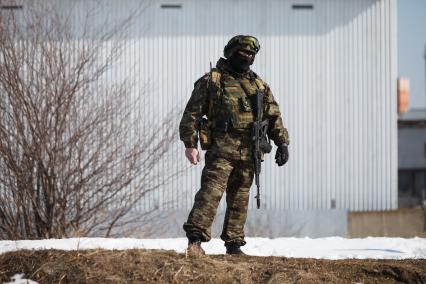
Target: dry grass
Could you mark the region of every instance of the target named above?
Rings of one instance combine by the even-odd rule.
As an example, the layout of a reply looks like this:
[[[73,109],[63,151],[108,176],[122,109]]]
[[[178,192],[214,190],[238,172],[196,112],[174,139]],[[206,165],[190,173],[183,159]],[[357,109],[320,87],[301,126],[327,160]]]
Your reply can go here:
[[[63,251],[47,250],[45,251],[25,251],[13,252],[0,255],[0,283],[9,281],[11,276],[17,273],[25,273],[25,277],[42,283],[219,283],[223,284],[228,283],[426,283],[426,260],[339,260],[339,261],[274,257],[254,257],[250,256],[236,257],[221,255],[204,257],[196,259],[186,258],[184,254],[179,254],[171,251],[149,250],[134,250],[116,251],[98,250],[63,252]]]

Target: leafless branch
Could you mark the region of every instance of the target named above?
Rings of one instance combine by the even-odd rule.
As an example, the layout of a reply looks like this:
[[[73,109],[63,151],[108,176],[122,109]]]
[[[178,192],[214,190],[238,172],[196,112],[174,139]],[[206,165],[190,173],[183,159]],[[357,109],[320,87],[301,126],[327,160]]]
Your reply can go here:
[[[129,212],[148,195],[161,187],[176,176],[172,174],[160,179],[156,169],[169,150],[176,137],[173,113],[170,120],[153,123],[135,118],[136,109],[143,101],[143,90],[135,90],[132,82],[116,79],[110,80],[109,72],[120,59],[124,40],[119,40],[131,24],[134,14],[111,26],[96,28],[87,21],[82,23],[74,31],[68,16],[55,5],[46,5],[47,1],[27,1],[27,10],[21,15],[0,13],[0,239],[24,239],[62,237],[85,235],[102,232],[106,235],[111,235],[113,229],[133,222],[136,218],[129,218]],[[148,133],[141,133],[143,123],[149,124],[149,128],[159,130]],[[98,12],[95,8],[89,9],[87,17]]]

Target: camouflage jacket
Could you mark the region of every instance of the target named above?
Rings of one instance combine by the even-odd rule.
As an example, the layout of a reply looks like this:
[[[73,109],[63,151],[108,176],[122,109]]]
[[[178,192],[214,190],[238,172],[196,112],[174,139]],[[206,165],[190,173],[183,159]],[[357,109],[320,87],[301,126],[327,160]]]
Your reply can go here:
[[[235,73],[225,59],[221,58],[218,62],[215,70],[220,71],[220,82],[215,82],[211,71],[195,82],[193,91],[184,111],[179,127],[180,138],[183,142],[186,148],[197,148],[198,140],[198,122],[203,116],[207,117],[211,130],[212,145],[210,150],[221,157],[239,160],[252,160],[252,151],[251,124],[255,118],[253,112],[252,101],[250,97],[254,95],[259,88],[265,93],[263,119],[269,119],[268,137],[278,145],[284,143],[289,145],[288,129],[284,128],[278,104],[275,100],[269,87],[251,70],[244,74]],[[225,120],[230,122],[230,127],[226,132],[218,131],[216,125]]]

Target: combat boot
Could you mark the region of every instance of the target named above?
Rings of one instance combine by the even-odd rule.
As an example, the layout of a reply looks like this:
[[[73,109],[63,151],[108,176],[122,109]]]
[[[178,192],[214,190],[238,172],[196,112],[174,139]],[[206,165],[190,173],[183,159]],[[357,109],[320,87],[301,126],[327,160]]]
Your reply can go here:
[[[201,246],[201,239],[197,237],[189,237],[188,240],[188,247],[186,251],[186,255],[187,257],[196,258],[200,257],[206,254],[205,253],[205,252]]]
[[[247,255],[240,249],[241,245],[238,243],[234,242],[229,242],[231,243],[225,243],[226,250],[226,254],[231,255]]]

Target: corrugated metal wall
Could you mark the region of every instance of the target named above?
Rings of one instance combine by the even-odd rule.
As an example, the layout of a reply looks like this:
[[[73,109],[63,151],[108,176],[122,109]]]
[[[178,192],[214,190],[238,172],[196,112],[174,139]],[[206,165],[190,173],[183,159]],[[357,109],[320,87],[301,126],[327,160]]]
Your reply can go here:
[[[237,0],[233,1],[219,0],[146,1],[126,0],[122,1],[101,1],[103,13],[110,21],[122,17],[142,3],[147,5],[129,32],[124,61],[114,72],[119,75],[132,73],[147,92],[143,93],[145,104],[141,105],[141,114],[147,118],[160,120],[172,109],[182,110],[190,95],[194,81],[209,70],[209,62],[215,62],[222,54],[223,47],[231,36],[238,34],[250,34],[260,38],[261,48],[253,68],[270,86],[281,107],[285,124],[289,130],[291,140],[289,164],[279,168],[274,164],[273,155],[267,157],[261,177],[262,207],[278,209],[309,209],[344,208],[356,211],[392,209],[397,208],[397,186],[396,45],[396,0]],[[202,166],[189,167],[185,174],[151,197],[150,204],[172,200],[166,207],[189,209],[199,184]],[[183,144],[175,143],[171,157],[159,168],[164,170],[170,165],[186,167]],[[77,23],[87,6],[86,1],[79,1],[75,7]],[[306,9],[294,9],[294,4],[303,4]],[[254,193],[250,200],[253,209],[254,203]]]

